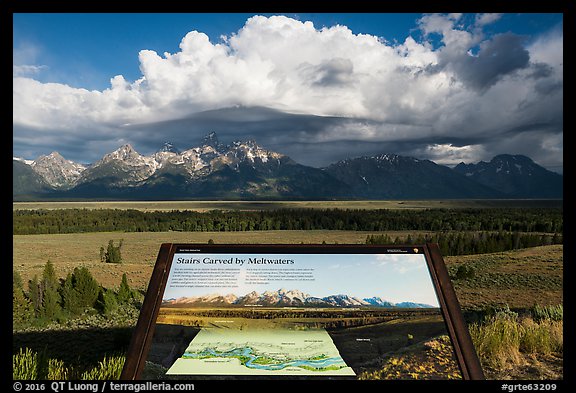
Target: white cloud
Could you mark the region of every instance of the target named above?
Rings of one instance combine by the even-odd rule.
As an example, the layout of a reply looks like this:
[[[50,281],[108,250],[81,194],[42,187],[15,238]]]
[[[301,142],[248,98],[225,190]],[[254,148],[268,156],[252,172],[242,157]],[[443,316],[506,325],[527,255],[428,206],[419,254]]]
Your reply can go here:
[[[215,44],[202,32],[192,31],[182,38],[178,52],[161,54],[147,49],[141,50],[138,57],[142,77],[135,81],[127,81],[121,74],[111,78],[110,87],[102,91],[80,89],[57,83],[41,83],[33,78],[42,66],[14,65],[13,122],[16,127],[27,127],[53,137],[90,130],[101,138],[116,131],[118,138],[132,139],[120,125],[144,123],[183,117],[199,111],[242,105],[268,107],[291,113],[353,118],[350,122],[328,127],[314,134],[311,139],[319,142],[352,139],[366,141],[398,141],[422,138],[457,137],[494,137],[504,131],[521,127],[546,115],[541,107],[558,104],[558,88],[561,96],[562,72],[562,32],[558,30],[538,39],[527,47],[514,35],[485,38],[481,27],[498,20],[500,14],[484,14],[476,16],[475,25],[466,29],[458,24],[463,16],[459,14],[444,15],[424,15],[418,23],[426,38],[434,33],[440,34],[443,46],[436,48],[426,40],[418,42],[408,35],[400,44],[391,44],[369,34],[355,34],[345,26],[317,28],[309,20],[304,22],[281,16],[249,18],[241,29]],[[478,147],[456,148],[442,142],[427,153],[438,156],[441,150],[453,158],[475,155]],[[541,105],[541,94],[556,94],[549,104]],[[481,48],[477,55],[470,57],[469,50],[474,47]]]
[[[424,269],[427,267],[426,262],[422,255],[422,254],[384,254],[382,255],[377,255],[376,258],[379,265],[385,269],[388,269],[395,273],[402,274],[410,273],[416,270]],[[384,270],[383,274],[385,274]]]
[[[482,146],[478,145],[456,146],[449,143],[447,144],[433,144],[425,147],[424,151],[417,151],[414,153],[421,153],[414,155],[429,157],[429,159],[440,165],[454,166],[462,162],[468,163],[473,162],[478,162],[485,156],[485,152]]]
[[[90,92],[56,84],[44,84],[28,95],[14,93],[15,106],[25,108],[36,104],[36,111],[15,111],[14,122],[20,124],[47,124],[52,117],[60,114],[62,127],[75,127],[71,117],[99,119],[112,122],[126,122],[159,120],[203,110],[235,105],[266,106],[291,112],[341,116],[386,118],[389,114],[380,110],[373,114],[374,106],[384,109],[382,105],[373,102],[382,98],[382,89],[387,90],[391,101],[400,93],[397,79],[405,73],[402,67],[410,67],[413,74],[417,68],[434,62],[434,56],[430,47],[416,43],[410,38],[398,49],[383,43],[377,37],[368,35],[354,35],[347,27],[339,26],[317,30],[311,22],[301,22],[281,16],[267,18],[256,16],[247,21],[244,27],[222,44],[212,44],[204,33],[193,31],[187,34],[180,43],[181,52],[160,54],[149,50],[140,51],[139,57],[142,79],[128,84],[120,75],[112,78],[110,88],[100,92]],[[53,95],[65,95],[66,106],[58,107]],[[412,105],[412,96],[402,101]],[[18,81],[18,89],[27,82]],[[408,81],[416,82],[413,77],[408,76]],[[53,101],[45,104],[45,98]]]
[[[480,27],[493,23],[501,18],[502,14],[498,13],[484,13],[482,14],[477,14],[475,20],[475,24]]]
[[[530,54],[531,61],[535,63],[542,63],[547,64],[561,72],[563,68],[563,37],[562,26],[558,26],[545,34],[539,37],[527,48]]]

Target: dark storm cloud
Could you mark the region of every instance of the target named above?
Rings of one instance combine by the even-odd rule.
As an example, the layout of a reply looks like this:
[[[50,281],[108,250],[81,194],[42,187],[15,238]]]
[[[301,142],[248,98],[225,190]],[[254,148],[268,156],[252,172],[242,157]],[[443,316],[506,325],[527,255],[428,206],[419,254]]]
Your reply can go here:
[[[479,91],[483,91],[489,88],[498,82],[501,78],[518,70],[528,67],[530,58],[529,52],[523,47],[523,37],[512,33],[505,33],[494,36],[491,40],[484,41],[480,45],[480,50],[476,56],[466,53],[460,53],[456,56],[448,51],[442,54],[441,59],[445,62],[436,69],[447,67],[453,71],[458,77],[461,80],[469,86]],[[541,73],[543,70],[537,70]]]
[[[284,113],[273,109],[258,107],[254,108],[236,107],[202,112],[183,119],[143,125],[132,125],[122,130],[134,141],[136,149],[144,154],[150,154],[159,149],[164,141],[169,141],[182,151],[199,145],[204,135],[212,131],[216,132],[221,142],[228,144],[235,140],[253,139],[264,148],[286,154],[299,163],[316,167],[323,167],[340,160],[352,157],[371,156],[384,153],[404,155],[436,161],[449,160],[450,151],[442,152],[430,150],[430,146],[449,145],[455,148],[470,146],[480,146],[490,142],[494,139],[492,135],[479,133],[459,133],[455,132],[450,135],[435,135],[413,134],[389,140],[373,138],[343,138],[339,140],[323,140],[322,136],[336,128],[349,129],[366,126],[373,130],[377,130],[392,126],[399,126],[365,119],[352,119],[340,117],[325,117]],[[550,129],[551,125],[533,124],[502,131],[502,138],[510,139],[521,133],[533,132],[543,128]],[[485,159],[489,160],[492,149],[488,149]],[[516,140],[516,148],[522,144],[521,140]]]
[[[529,76],[535,79],[546,78],[550,77],[551,76],[553,72],[553,68],[550,66],[544,63],[532,63],[531,66],[532,71]]]
[[[13,125],[13,156],[33,160],[42,155],[47,155],[54,151],[58,152],[65,158],[79,163],[86,164],[92,163],[100,159],[105,154],[114,151],[123,144],[128,143],[123,137],[122,133],[118,132],[117,128],[103,129],[95,133],[93,129],[77,130],[81,132],[63,132],[57,129],[45,129],[40,131],[36,128],[32,128],[19,125]],[[89,138],[85,137],[88,133],[92,136]]]
[[[187,149],[198,145],[204,135],[210,132],[216,132],[222,142],[229,143],[235,140],[255,139],[263,147],[271,149],[288,145],[297,142],[307,141],[311,143],[318,143],[318,135],[327,129],[338,126],[345,127],[349,124],[358,121],[347,118],[294,114],[281,112],[273,109],[260,107],[235,107],[201,112],[185,118],[157,123],[127,126],[123,131],[144,151],[149,152],[158,149],[163,141],[167,138],[181,149]],[[365,120],[366,123],[375,124],[373,121]],[[162,132],[153,132],[160,129]]]

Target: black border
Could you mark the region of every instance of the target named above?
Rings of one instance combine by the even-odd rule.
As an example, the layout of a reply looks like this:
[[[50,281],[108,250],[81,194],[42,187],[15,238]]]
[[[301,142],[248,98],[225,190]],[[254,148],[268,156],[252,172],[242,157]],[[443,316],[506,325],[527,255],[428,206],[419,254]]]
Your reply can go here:
[[[255,245],[239,244],[183,244],[165,243],[161,245],[141,311],[126,356],[126,360],[120,380],[138,380],[141,374],[151,345],[158,314],[174,254],[191,250],[200,253],[212,252],[229,253],[275,253],[334,254],[345,253],[368,254],[406,253],[413,254],[423,254],[427,262],[432,281],[438,297],[441,311],[444,318],[449,336],[452,342],[459,367],[464,380],[484,380],[485,378],[458,301],[437,244],[431,243],[420,245],[387,246],[379,245],[353,245],[349,244],[333,245],[306,245],[268,244]]]

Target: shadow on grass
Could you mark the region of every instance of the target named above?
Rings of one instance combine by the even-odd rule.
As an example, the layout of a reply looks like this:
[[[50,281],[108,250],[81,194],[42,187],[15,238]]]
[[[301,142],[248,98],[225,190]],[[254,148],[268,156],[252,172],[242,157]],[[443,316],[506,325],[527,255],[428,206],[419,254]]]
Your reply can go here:
[[[49,330],[38,332],[21,332],[13,333],[13,353],[17,353],[20,348],[28,348],[49,358],[62,360],[65,364],[77,367],[93,367],[107,355],[113,355],[124,354],[128,348],[133,330],[133,327],[116,327],[114,328],[91,328],[72,330]]]

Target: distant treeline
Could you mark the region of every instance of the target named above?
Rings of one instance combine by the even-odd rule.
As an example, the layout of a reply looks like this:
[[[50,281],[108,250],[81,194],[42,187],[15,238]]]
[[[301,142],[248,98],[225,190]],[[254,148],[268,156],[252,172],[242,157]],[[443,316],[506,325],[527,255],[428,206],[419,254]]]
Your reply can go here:
[[[561,208],[510,208],[508,209],[466,209],[382,210],[314,209],[282,209],[267,211],[214,211],[204,212],[186,211],[148,212],[136,210],[105,209],[21,210],[13,210],[13,234],[49,234],[114,231],[140,232],[187,231],[247,231],[270,230],[325,230],[380,231],[415,230],[426,231],[491,231],[563,233],[563,212]]]
[[[548,234],[510,232],[498,231],[500,232],[451,232],[447,233],[439,232],[428,235],[408,236],[404,238],[397,237],[393,239],[388,235],[369,235],[366,240],[366,244],[423,244],[429,242],[438,243],[442,255],[447,256],[478,254],[484,253],[499,252],[524,248],[555,244],[562,244],[563,240],[563,235],[556,233]]]

